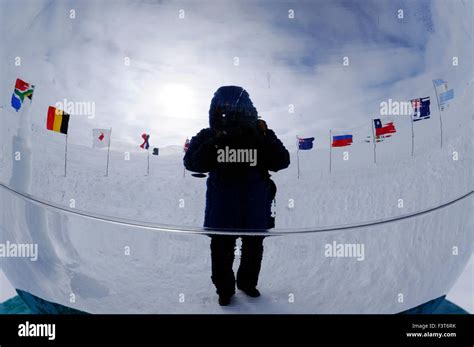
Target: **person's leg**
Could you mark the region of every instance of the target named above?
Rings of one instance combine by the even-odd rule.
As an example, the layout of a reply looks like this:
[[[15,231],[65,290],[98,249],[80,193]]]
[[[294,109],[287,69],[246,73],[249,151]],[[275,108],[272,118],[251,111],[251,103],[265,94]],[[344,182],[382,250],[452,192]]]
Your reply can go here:
[[[212,274],[211,278],[216,288],[216,293],[220,296],[230,297],[235,294],[235,276],[232,268],[234,259],[234,252],[236,237],[234,236],[226,236],[218,235],[211,237],[211,250],[212,270]]]
[[[260,236],[244,236],[242,239],[241,262],[237,275],[237,287],[245,291],[252,290],[256,288],[261,267],[261,263],[263,255],[263,243],[264,237]]]

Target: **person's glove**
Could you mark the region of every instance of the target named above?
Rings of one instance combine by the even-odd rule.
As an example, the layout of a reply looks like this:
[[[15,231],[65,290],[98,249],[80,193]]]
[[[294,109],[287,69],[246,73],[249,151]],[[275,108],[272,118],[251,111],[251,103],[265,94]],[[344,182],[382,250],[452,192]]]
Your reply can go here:
[[[223,145],[227,145],[239,147],[249,147],[255,146],[259,141],[261,134],[258,129],[255,123],[243,123],[237,126],[224,129],[213,129],[215,136],[215,141],[219,144]]]
[[[242,136],[244,136],[247,138],[256,138],[260,136],[258,129],[255,123],[245,123],[241,126]]]

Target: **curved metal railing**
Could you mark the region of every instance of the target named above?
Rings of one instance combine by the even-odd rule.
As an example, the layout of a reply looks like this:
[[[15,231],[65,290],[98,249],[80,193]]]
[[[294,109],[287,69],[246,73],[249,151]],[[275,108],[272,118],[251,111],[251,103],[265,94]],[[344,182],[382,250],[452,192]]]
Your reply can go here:
[[[156,224],[124,219],[92,213],[63,206],[34,197],[26,193],[19,192],[1,183],[0,187],[20,198],[54,211],[62,212],[94,220],[126,226],[157,231],[180,233],[211,235],[233,235],[237,236],[258,235],[262,235],[267,237],[321,232],[339,231],[348,229],[385,224],[412,218],[419,216],[428,214],[438,210],[443,209],[471,196],[474,192],[471,191],[455,199],[441,205],[411,213],[401,215],[395,217],[343,225],[337,225],[329,227],[301,228],[297,230],[291,229],[274,229],[266,231],[259,229],[255,230],[247,229],[232,229],[204,228],[184,227],[169,225],[160,225]]]

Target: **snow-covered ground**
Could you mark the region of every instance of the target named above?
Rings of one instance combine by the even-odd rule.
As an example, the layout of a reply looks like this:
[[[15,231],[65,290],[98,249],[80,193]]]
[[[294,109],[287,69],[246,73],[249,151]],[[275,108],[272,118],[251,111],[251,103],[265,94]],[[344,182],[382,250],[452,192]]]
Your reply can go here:
[[[474,254],[470,259],[464,270],[457,281],[447,295],[447,299],[453,302],[465,310],[470,313],[474,313]],[[9,299],[15,296],[16,292],[2,271],[0,269],[0,303],[4,302]]]

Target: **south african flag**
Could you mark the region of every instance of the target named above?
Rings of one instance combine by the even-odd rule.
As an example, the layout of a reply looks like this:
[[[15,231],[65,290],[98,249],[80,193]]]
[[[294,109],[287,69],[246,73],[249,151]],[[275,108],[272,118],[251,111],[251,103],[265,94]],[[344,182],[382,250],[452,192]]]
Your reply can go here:
[[[14,92],[12,96],[11,103],[12,107],[18,112],[22,106],[24,101],[25,97],[31,100],[32,100],[34,89],[34,85],[32,85],[20,79],[17,79],[16,82]]]

